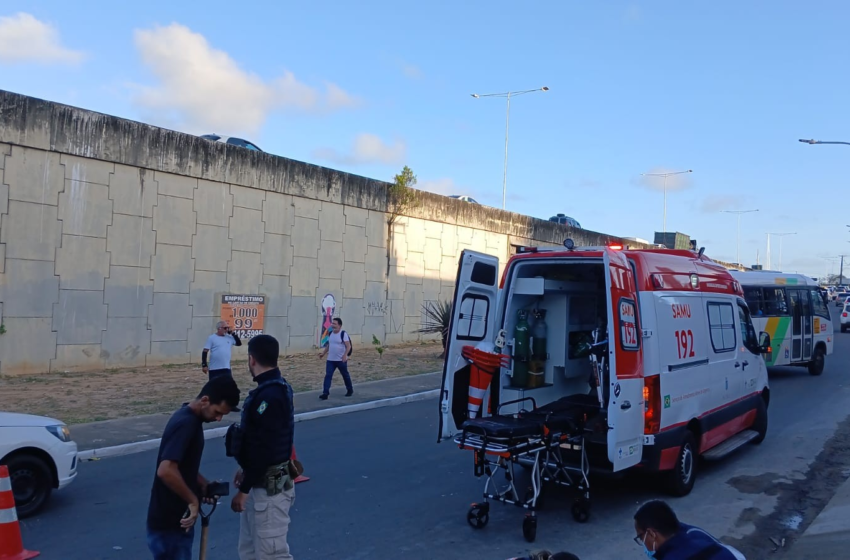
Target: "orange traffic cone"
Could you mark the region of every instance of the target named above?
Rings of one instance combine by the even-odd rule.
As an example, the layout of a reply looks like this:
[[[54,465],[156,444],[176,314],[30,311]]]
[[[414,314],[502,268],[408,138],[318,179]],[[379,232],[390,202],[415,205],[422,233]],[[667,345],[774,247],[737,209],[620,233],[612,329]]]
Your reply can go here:
[[[297,477],[294,481],[295,484],[302,482],[304,482],[310,480],[310,478],[306,476],[303,473]],[[294,445],[293,444],[292,452],[292,456],[291,460],[294,462],[298,461],[297,460],[297,456]]]
[[[25,550],[23,546],[9,474],[8,468],[0,465],[0,560],[27,560],[39,556],[39,552]]]

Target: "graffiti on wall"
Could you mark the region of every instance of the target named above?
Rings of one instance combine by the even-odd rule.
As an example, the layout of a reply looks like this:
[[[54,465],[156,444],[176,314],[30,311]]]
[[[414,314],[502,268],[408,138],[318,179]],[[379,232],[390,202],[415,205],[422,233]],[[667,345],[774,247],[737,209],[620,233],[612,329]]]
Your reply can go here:
[[[389,312],[390,308],[385,301],[371,301],[366,303],[367,316],[381,316],[385,315]]]
[[[320,315],[321,333],[318,346],[321,348],[327,345],[331,331],[332,323],[336,306],[335,297],[331,294],[326,294],[322,300],[320,308]]]

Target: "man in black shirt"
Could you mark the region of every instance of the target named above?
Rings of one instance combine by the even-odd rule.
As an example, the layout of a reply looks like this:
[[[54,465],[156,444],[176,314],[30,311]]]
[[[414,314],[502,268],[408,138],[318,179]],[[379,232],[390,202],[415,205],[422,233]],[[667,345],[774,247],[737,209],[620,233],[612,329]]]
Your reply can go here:
[[[290,458],[293,444],[294,418],[292,389],[283,378],[277,366],[279,347],[277,340],[268,335],[258,335],[248,342],[249,371],[259,386],[250,392],[243,406],[240,430],[241,442],[234,454],[241,468],[236,474],[234,483],[238,488],[231,505],[233,511],[241,514],[238,552],[240,560],[288,560],[293,558],[289,552],[287,536],[290,519],[289,512],[294,500],[294,469],[291,469]]]
[[[157,467],[152,489],[147,519],[147,538],[149,548],[155,560],[191,560],[194,531],[194,524],[199,514],[199,499],[205,497],[208,481],[198,472],[204,447],[203,423],[218,421],[231,411],[238,411],[239,390],[232,377],[222,376],[209,381],[194,400],[186,404],[172,415],[164,431],[157,459]]]

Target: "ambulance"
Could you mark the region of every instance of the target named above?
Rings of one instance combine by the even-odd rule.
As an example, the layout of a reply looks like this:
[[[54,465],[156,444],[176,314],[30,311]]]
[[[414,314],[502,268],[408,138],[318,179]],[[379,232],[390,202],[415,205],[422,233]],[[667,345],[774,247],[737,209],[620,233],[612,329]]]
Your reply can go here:
[[[757,335],[740,284],[727,270],[696,251],[659,249],[631,250],[618,245],[576,248],[569,238],[562,248],[521,248],[507,263],[499,281],[499,259],[493,256],[465,249],[460,256],[439,401],[439,441],[454,438],[470,415],[473,392],[480,398],[479,416],[518,414],[529,401],[507,404],[530,396],[537,408],[571,395],[597,403],[599,429],[586,437],[586,454],[594,471],[620,472],[632,468],[663,472],[673,496],[689,494],[696,478],[698,458],[719,459],[748,443],[760,443],[766,436],[770,395],[767,371],[762,355],[771,351],[768,333]],[[485,388],[470,390],[470,364],[461,352],[469,346],[510,356]]]
[[[824,369],[826,357],[833,352],[834,331],[827,301],[822,295],[816,281],[803,275],[772,272],[751,271],[743,272],[734,271],[730,274],[741,284],[756,327],[768,333],[772,339],[773,351],[764,356],[767,366],[805,366],[812,376],[821,375]]]

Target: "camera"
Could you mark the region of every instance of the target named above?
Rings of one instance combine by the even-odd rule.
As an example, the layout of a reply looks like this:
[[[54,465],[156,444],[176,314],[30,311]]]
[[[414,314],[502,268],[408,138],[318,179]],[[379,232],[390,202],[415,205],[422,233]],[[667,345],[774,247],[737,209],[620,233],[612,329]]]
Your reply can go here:
[[[209,498],[228,496],[230,492],[230,482],[225,482],[217,481],[208,483],[206,491],[206,496],[203,497]]]

